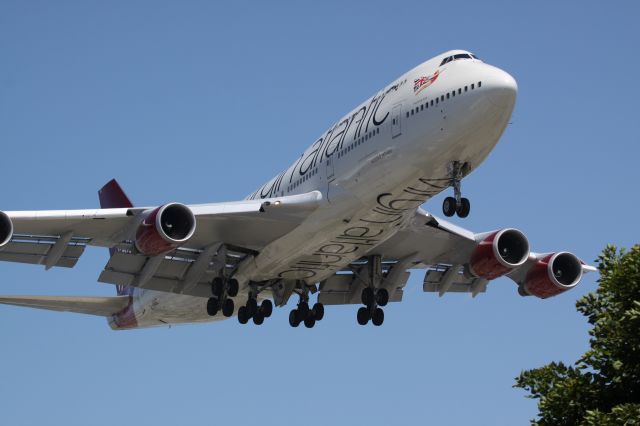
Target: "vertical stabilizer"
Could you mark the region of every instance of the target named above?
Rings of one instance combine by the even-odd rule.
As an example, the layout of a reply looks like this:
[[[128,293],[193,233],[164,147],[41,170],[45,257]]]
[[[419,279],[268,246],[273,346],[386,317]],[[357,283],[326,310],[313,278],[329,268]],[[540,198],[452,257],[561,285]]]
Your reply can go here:
[[[133,205],[116,180],[112,179],[103,186],[98,192],[101,208],[107,209],[110,208],[126,208],[133,207]]]
[[[98,192],[100,207],[105,209],[112,208],[128,208],[133,207],[133,205],[128,197],[115,179],[112,179],[103,186]],[[119,295],[132,295],[134,289],[127,286],[121,285],[116,286],[118,296]],[[110,254],[113,255],[113,248],[110,249]]]

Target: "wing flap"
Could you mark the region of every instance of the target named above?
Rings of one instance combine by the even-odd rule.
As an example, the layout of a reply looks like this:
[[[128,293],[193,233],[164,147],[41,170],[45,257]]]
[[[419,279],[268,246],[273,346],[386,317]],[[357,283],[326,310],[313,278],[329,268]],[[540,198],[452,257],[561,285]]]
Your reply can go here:
[[[4,261],[33,264],[38,264],[70,268],[74,266],[83,253],[86,246],[86,240],[78,238],[72,238],[68,241],[61,241],[64,245],[58,253],[54,248],[62,237],[19,235],[14,235],[11,241],[4,246],[0,247],[0,261]]]
[[[130,302],[130,296],[96,297],[53,296],[52,296],[0,296],[0,304],[10,305],[40,309],[55,311],[70,312],[108,317],[122,310],[128,306]]]

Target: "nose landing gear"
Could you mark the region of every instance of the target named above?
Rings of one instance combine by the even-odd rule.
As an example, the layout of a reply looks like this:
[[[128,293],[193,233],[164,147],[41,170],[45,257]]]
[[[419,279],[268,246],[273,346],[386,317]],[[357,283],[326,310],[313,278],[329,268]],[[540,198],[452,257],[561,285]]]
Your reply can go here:
[[[445,216],[450,217],[456,214],[461,218],[464,218],[468,216],[470,212],[470,203],[468,199],[461,196],[461,180],[469,172],[469,167],[468,163],[461,163],[457,161],[453,161],[449,166],[451,178],[450,183],[454,190],[454,197],[447,197],[443,202],[443,212]]]

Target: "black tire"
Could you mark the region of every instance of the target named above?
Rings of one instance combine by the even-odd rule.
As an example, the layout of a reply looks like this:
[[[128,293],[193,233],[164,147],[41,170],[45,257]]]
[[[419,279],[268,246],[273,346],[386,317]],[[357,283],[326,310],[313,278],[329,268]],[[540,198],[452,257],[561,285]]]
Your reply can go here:
[[[259,312],[253,316],[253,321],[255,325],[259,325],[263,324],[265,317]]]
[[[375,299],[375,295],[372,287],[367,287],[363,289],[361,296],[361,300],[363,304],[367,306],[371,306],[373,303]]]
[[[220,308],[220,306],[219,301],[215,298],[209,298],[207,302],[207,314],[210,316],[215,316],[218,312]]]
[[[316,321],[320,321],[323,319],[324,315],[324,307],[322,303],[316,302],[318,303],[315,303],[312,309],[312,313],[313,317]]]
[[[389,300],[389,294],[387,290],[383,288],[380,288],[376,293],[376,301],[379,306],[386,306]]]
[[[232,278],[227,283],[227,292],[228,296],[234,297],[238,295],[239,289],[239,284],[237,280]]]
[[[358,324],[363,325],[363,326],[367,324],[370,318],[370,312],[369,308],[365,307],[362,307],[358,309],[357,314],[357,318]]]
[[[468,199],[466,198],[462,198],[461,201],[461,205],[457,208],[456,212],[459,217],[461,218],[465,218],[469,215],[470,211],[470,203]]]
[[[456,212],[456,202],[455,198],[451,197],[446,197],[443,202],[443,214],[448,217],[449,217],[453,216]]]
[[[313,318],[314,317],[310,315],[304,320],[304,324],[306,328],[313,328],[316,322],[317,321]]]
[[[215,277],[212,281],[211,287],[212,289],[212,293],[213,295],[218,297],[219,298],[221,297],[224,290],[224,282],[222,278],[220,277]]]
[[[301,321],[305,320],[309,316],[310,312],[309,304],[303,301],[298,304],[297,312],[298,310],[298,316]]]
[[[297,328],[300,323],[300,321],[298,316],[298,312],[296,309],[292,309],[294,310],[290,311],[289,318],[289,322],[290,326],[295,328],[296,326]]]
[[[247,301],[246,305],[248,310],[248,312],[251,317],[255,315],[258,309],[258,307],[256,299],[252,298],[249,298]]]
[[[263,300],[260,307],[259,312],[263,317],[268,318],[272,315],[273,309],[273,305],[271,301],[272,300],[265,299],[267,300]]]
[[[384,311],[380,308],[376,308],[373,313],[372,318],[372,322],[374,326],[379,326],[383,324],[384,320]]]
[[[241,306],[238,310],[238,321],[242,324],[246,324],[248,321],[250,317],[249,317],[245,306]]]
[[[222,311],[224,316],[226,317],[230,317],[233,315],[235,307],[234,305],[234,301],[228,298],[223,302],[222,307]]]

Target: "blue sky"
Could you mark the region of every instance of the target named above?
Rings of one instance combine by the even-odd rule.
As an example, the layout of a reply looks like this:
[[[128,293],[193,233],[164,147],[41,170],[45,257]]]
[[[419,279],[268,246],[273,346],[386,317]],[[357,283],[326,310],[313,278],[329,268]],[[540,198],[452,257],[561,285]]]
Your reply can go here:
[[[462,47],[512,74],[519,83],[519,96],[511,124],[489,159],[462,183],[473,207],[470,217],[457,223],[479,232],[512,225],[526,233],[535,251],[570,250],[590,262],[608,242],[627,247],[638,242],[637,164],[640,144],[637,2],[290,2],[48,2],[0,1],[0,210],[89,208],[97,205],[97,188],[116,176],[136,204],[150,205],[171,201],[190,203],[240,199],[285,167],[338,118],[406,70],[446,50]],[[593,273],[574,291],[546,301],[519,297],[512,282],[503,278],[491,283],[488,292],[475,299],[462,295],[437,296],[421,292],[422,273],[413,273],[402,303],[387,307],[384,327],[360,327],[355,322],[356,306],[331,307],[316,329],[291,329],[286,322],[290,307],[278,310],[261,328],[231,322],[122,332],[111,332],[103,319],[1,306],[0,313],[2,376],[0,383],[0,419],[3,424],[228,424],[232,422],[272,424],[377,424],[502,425],[522,424],[535,415],[535,403],[511,387],[520,370],[555,360],[572,361],[588,347],[587,323],[574,309],[575,300],[597,286]],[[104,250],[90,249],[73,270],[50,270],[26,265],[0,264],[0,294],[111,295],[113,287],[95,282],[108,256]],[[440,215],[442,195],[423,206]]]

